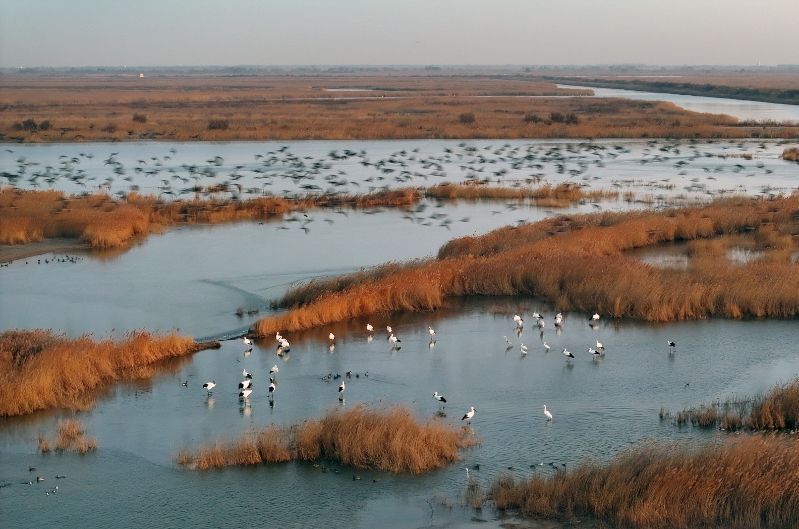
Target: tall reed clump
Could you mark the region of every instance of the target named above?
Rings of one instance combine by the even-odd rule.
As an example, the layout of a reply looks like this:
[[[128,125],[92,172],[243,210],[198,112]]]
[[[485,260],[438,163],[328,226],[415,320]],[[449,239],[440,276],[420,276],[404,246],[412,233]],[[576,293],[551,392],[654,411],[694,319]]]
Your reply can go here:
[[[764,394],[754,398],[708,404],[704,404],[696,408],[689,408],[677,413],[674,417],[674,421],[678,426],[688,423],[701,428],[718,427],[724,430],[733,431],[744,429],[759,431],[773,430],[794,432],[799,428],[799,378],[788,383],[776,386]],[[669,413],[662,409],[661,418],[671,417]]]
[[[310,419],[298,425],[287,427],[272,426],[257,432],[249,432],[240,438],[226,443],[218,442],[196,450],[180,452],[176,458],[179,465],[199,470],[217,469],[229,466],[298,461],[333,460],[345,465],[363,469],[375,469],[398,473],[420,474],[441,468],[459,459],[459,451],[473,445],[476,441],[467,431],[435,420],[422,423],[415,419],[407,408],[396,407],[385,410],[375,410],[360,406],[348,411],[334,410],[317,419]]]
[[[11,416],[28,414],[38,410],[58,407],[83,409],[92,403],[92,392],[117,381],[147,377],[153,374],[152,367],[162,360],[187,355],[205,348],[218,346],[218,343],[197,343],[192,338],[175,335],[157,336],[144,331],[133,331],[117,342],[110,339],[97,341],[88,336],[70,338],[45,330],[11,330],[0,333],[0,416]]]
[[[109,249],[124,246],[134,240],[173,225],[204,223],[210,224],[249,220],[264,220],[295,211],[317,208],[344,208],[405,207],[416,203],[422,195],[411,187],[356,195],[344,194],[306,195],[292,198],[272,197],[260,197],[247,200],[202,199],[166,201],[150,196],[141,196],[133,192],[122,199],[116,199],[104,194],[68,196],[59,191],[35,191],[12,189],[0,189],[0,244],[24,244],[48,238],[61,237],[80,239],[95,249]]]
[[[501,477],[494,482],[488,495],[499,510],[518,509],[523,515],[556,518],[579,516],[590,516],[624,527],[655,529],[684,529],[700,527],[723,527],[731,529],[787,529],[795,527],[799,517],[799,441],[781,436],[746,436],[727,440],[720,445],[710,445],[696,449],[664,444],[649,444],[621,454],[609,463],[585,463],[572,470],[559,472],[549,477],[537,476],[525,481],[517,481],[509,477]]]
[[[437,258],[384,267],[337,278],[317,281],[290,291],[278,305],[291,306],[291,310],[257,321],[252,332],[266,336],[278,331],[296,331],[361,316],[396,311],[426,311],[441,308],[450,296],[533,295],[549,299],[562,310],[597,311],[612,317],[629,317],[652,321],[684,320],[720,316],[732,318],[753,317],[793,318],[799,315],[799,274],[786,246],[795,247],[799,228],[799,194],[768,200],[740,198],[718,200],[705,206],[669,210],[559,217],[520,227],[506,227],[482,236],[458,238],[442,247]],[[763,246],[775,244],[781,258],[758,260],[733,267],[725,255],[695,259],[687,270],[659,269],[624,253],[629,250],[676,241],[716,238],[731,234],[746,234]]]
[[[66,419],[59,422],[57,428],[56,437],[52,442],[42,435],[38,439],[38,448],[41,453],[47,453],[54,449],[57,452],[69,451],[81,454],[85,454],[93,451],[97,449],[97,442],[95,438],[87,435],[83,425],[78,419]]]

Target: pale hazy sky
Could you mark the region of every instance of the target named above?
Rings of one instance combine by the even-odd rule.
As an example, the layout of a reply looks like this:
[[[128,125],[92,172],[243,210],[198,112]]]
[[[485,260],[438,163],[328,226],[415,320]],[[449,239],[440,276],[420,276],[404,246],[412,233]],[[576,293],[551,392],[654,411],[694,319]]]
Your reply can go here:
[[[799,31],[796,24],[798,0],[218,0],[0,0],[0,67],[31,66],[238,65],[363,64],[601,64],[616,63],[679,64],[799,64]]]

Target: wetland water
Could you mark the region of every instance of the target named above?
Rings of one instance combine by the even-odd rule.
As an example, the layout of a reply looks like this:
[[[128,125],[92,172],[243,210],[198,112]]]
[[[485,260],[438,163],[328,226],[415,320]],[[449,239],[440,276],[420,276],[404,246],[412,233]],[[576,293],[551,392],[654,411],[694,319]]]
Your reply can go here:
[[[470,473],[484,485],[503,471],[518,476],[554,472],[550,464],[571,466],[587,458],[607,458],[641,440],[664,439],[697,442],[723,437],[720,433],[678,428],[657,419],[660,406],[676,409],[720,398],[754,393],[799,375],[796,321],[703,321],[660,325],[602,320],[597,330],[588,327],[586,314],[568,314],[560,336],[552,329],[553,308],[537,300],[492,298],[460,302],[435,313],[369,319],[378,331],[390,323],[403,341],[401,350],[392,352],[381,331],[368,342],[363,320],[329,326],[314,332],[290,334],[291,355],[278,359],[272,339],[261,342],[246,356],[239,339],[166,366],[156,379],[115,386],[99,398],[96,408],[78,415],[100,445],[95,455],[36,455],[36,435],[52,433],[59,411],[0,421],[0,484],[0,526],[125,527],[223,526],[240,519],[258,527],[433,527],[496,526],[501,522],[490,509],[478,514],[460,505],[466,482],[464,466],[481,465]],[[350,271],[380,262],[432,255],[449,238],[562,212],[637,207],[620,200],[556,211],[492,201],[427,207],[455,219],[448,227],[409,221],[403,211],[313,212],[314,222],[307,234],[288,223],[250,223],[175,229],[152,237],[127,252],[112,256],[86,255],[76,263],[35,264],[38,258],[17,261],[0,271],[0,327],[50,327],[72,334],[92,332],[104,335],[143,327],[206,336],[233,334],[267,312],[266,306],[295,280]],[[423,418],[436,413],[433,390],[447,395],[447,420],[456,424],[469,405],[478,408],[472,428],[482,444],[464,453],[464,461],[420,478],[358,471],[333,465],[286,464],[201,473],[178,469],[173,463],[175,452],[273,423],[291,424],[338,406],[336,383],[322,381],[323,375],[353,371],[343,406],[405,404]],[[796,168],[776,158],[782,147],[775,143],[603,142],[619,156],[603,156],[597,165],[595,149],[567,142],[496,142],[468,142],[486,153],[480,167],[511,182],[541,172],[541,182],[583,181],[594,187],[700,197],[726,189],[758,194],[796,187]],[[43,165],[29,167],[21,186],[35,169],[84,152],[78,167],[101,182],[111,173],[101,160],[114,151],[129,169],[140,159],[161,158],[173,147],[176,172],[182,163],[215,166],[220,176],[203,176],[217,182],[258,154],[278,150],[283,143],[147,144],[7,145],[0,171],[17,171],[19,156]],[[426,184],[464,179],[477,164],[456,142],[298,142],[285,144],[300,157],[325,158],[330,150],[364,149],[373,161],[418,148],[420,157],[443,157],[443,173],[409,178]],[[365,190],[377,172],[352,160],[332,160],[329,172],[345,171],[349,188]],[[529,327],[517,338],[511,315],[535,310],[545,314],[551,352],[544,352],[538,331]],[[255,375],[255,391],[247,407],[239,405],[236,388],[243,367]],[[510,159],[531,146],[542,168],[514,168]],[[270,366],[281,366],[274,408],[268,405],[265,389]],[[598,339],[607,347],[606,358],[595,362],[585,350]],[[274,188],[296,190],[294,179],[274,176]],[[127,172],[144,189],[158,176]],[[212,377],[219,385],[210,399],[199,386]],[[427,324],[436,328],[439,339],[434,348],[428,346]],[[58,178],[54,187],[84,189],[69,178]],[[237,307],[261,309],[257,316],[236,317]],[[569,367],[559,352],[565,346],[578,357]],[[753,159],[719,158],[719,154],[753,152]],[[339,337],[332,353],[325,337],[331,329]],[[542,420],[545,403],[556,417],[551,424]],[[669,356],[666,339],[678,342],[677,354]],[[35,475],[47,477],[42,484],[22,485]],[[238,170],[254,183],[261,173]],[[546,158],[556,145],[562,159]],[[530,348],[526,358],[518,352],[521,342]],[[45,491],[57,484],[60,492],[47,497]],[[204,163],[218,154],[222,165]],[[113,181],[121,190],[132,181]],[[655,187],[668,179],[675,187]],[[515,344],[508,351],[503,335]]]
[[[564,88],[585,89],[594,90],[594,96],[582,96],[586,97],[608,97],[652,101],[668,101],[688,110],[703,113],[724,114],[732,116],[742,120],[799,122],[799,106],[784,104],[755,101],[655,92],[608,88],[567,85],[557,85]]]

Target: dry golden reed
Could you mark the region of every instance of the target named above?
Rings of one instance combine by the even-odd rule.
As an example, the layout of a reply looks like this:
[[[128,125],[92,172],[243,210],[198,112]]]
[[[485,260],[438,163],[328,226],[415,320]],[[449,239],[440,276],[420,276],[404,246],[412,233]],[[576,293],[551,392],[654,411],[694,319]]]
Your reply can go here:
[[[509,477],[501,477],[494,482],[489,494],[498,509],[518,509],[523,515],[556,518],[579,516],[590,516],[624,527],[655,529],[686,529],[700,527],[724,527],[730,529],[793,529],[799,521],[799,443],[794,437],[757,435],[725,440],[722,444],[693,449],[668,444],[651,444],[623,453],[609,463],[585,463],[572,470],[559,472],[549,477],[536,476],[526,481],[516,481]]]
[[[80,239],[93,248],[107,249],[125,246],[135,239],[177,224],[211,224],[250,220],[267,220],[286,213],[315,208],[343,208],[405,207],[413,204],[421,197],[416,190],[408,188],[376,192],[362,195],[310,195],[293,199],[277,197],[261,197],[241,201],[205,199],[166,201],[133,193],[120,200],[114,199],[105,194],[82,196],[68,196],[59,191],[26,191],[8,188],[0,190],[0,244],[23,244],[48,238],[61,237]]]
[[[175,335],[156,336],[144,331],[131,332],[121,340],[95,340],[88,336],[70,338],[45,330],[11,330],[0,333],[0,416],[24,415],[39,410],[59,407],[81,409],[91,405],[93,392],[114,382],[151,376],[153,372],[148,368],[163,360],[187,355],[205,348],[216,346],[215,343],[197,343],[192,338]]]
[[[799,378],[788,383],[776,386],[763,395],[749,399],[730,400],[682,410],[673,417],[675,424],[680,425],[689,423],[702,428],[717,427],[729,431],[744,429],[755,430],[772,430],[793,432],[799,429]],[[661,419],[672,416],[665,410],[661,410]]]
[[[430,198],[454,200],[460,199],[469,200],[531,200],[534,205],[542,207],[568,207],[577,202],[588,200],[614,199],[619,197],[618,191],[590,190],[574,184],[566,183],[555,186],[547,185],[536,187],[525,186],[511,187],[492,186],[483,184],[460,184],[444,183],[424,189],[424,195]]]
[[[519,227],[506,227],[482,236],[458,238],[441,248],[438,258],[380,268],[329,280],[316,281],[288,293],[284,301],[293,304],[289,311],[257,321],[252,330],[259,335],[271,335],[278,331],[296,331],[362,316],[399,311],[427,311],[441,308],[450,296],[531,295],[551,300],[560,310],[596,311],[610,317],[629,317],[652,321],[686,320],[720,316],[732,318],[755,317],[793,318],[799,315],[799,266],[792,261],[786,247],[795,248],[799,227],[799,194],[767,200],[742,198],[720,199],[708,205],[668,210],[559,217]],[[625,251],[675,241],[710,239],[731,234],[752,236],[759,246],[774,249],[776,258],[757,260],[735,266],[724,256],[695,256],[688,270],[661,269],[642,262]]]
[[[421,424],[407,408],[398,407],[378,411],[360,406],[348,411],[334,410],[317,419],[310,419],[298,425],[287,427],[272,426],[257,432],[249,432],[240,438],[226,443],[219,442],[191,451],[181,451],[176,458],[179,465],[199,470],[217,469],[229,466],[296,461],[310,461],[331,460],[354,468],[382,470],[397,473],[420,474],[441,468],[459,459],[459,451],[476,443],[474,437],[464,429],[452,427],[434,419]]]
[[[793,147],[795,148],[789,148],[784,150],[782,156],[783,159],[789,161],[799,162],[799,148]]]
[[[86,431],[82,423],[76,419],[65,419],[59,421],[55,438],[52,442],[43,436],[38,436],[38,448],[41,453],[47,453],[51,451],[51,445],[56,452],[60,452],[69,451],[81,454],[85,454],[93,451],[97,449],[97,442],[95,438],[86,435]]]
[[[161,76],[142,79],[132,76],[85,76],[5,75],[0,78],[0,103],[4,119],[0,126],[0,140],[34,142],[115,140],[213,141],[228,140],[464,138],[645,138],[798,137],[799,127],[782,124],[741,123],[732,117],[691,112],[667,102],[625,100],[618,98],[563,97],[549,98],[524,96],[589,95],[589,91],[558,88],[555,84],[528,76],[513,78],[492,75],[446,76],[423,72],[419,75],[345,75]],[[330,88],[370,89],[367,93],[345,94],[330,92]],[[577,120],[550,119],[557,116],[574,116]],[[134,114],[147,117],[134,121]]]

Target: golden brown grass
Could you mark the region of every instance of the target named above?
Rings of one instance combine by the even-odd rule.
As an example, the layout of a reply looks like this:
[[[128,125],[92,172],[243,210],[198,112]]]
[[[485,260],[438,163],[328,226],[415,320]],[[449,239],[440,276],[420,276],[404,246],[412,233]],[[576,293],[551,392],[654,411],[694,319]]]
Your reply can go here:
[[[345,465],[363,469],[375,469],[398,473],[420,474],[441,468],[459,459],[459,451],[473,445],[476,441],[467,431],[433,420],[423,423],[416,420],[408,409],[399,407],[382,410],[374,410],[362,406],[346,411],[333,410],[319,419],[311,419],[291,427],[272,426],[257,432],[250,432],[238,439],[224,443],[219,442],[191,451],[181,451],[177,457],[178,464],[200,470],[216,469],[229,466],[298,461],[333,460]]]
[[[799,148],[793,147],[795,148],[789,148],[784,150],[782,156],[783,159],[789,161],[799,162]]]
[[[677,425],[689,423],[695,426],[706,428],[715,427],[730,431],[735,431],[740,429],[759,430],[796,431],[799,427],[799,378],[791,382],[776,386],[763,395],[749,399],[728,400],[722,403],[704,404],[698,407],[685,409],[674,416],[674,420]],[[662,409],[661,418],[671,417],[669,413]]]
[[[0,190],[0,244],[24,244],[48,238],[64,237],[84,240],[91,248],[106,249],[122,247],[139,238],[177,224],[211,224],[250,220],[267,220],[286,213],[317,208],[345,208],[402,207],[412,205],[421,197],[415,189],[406,188],[359,195],[310,195],[296,198],[264,197],[240,201],[232,200],[201,199],[168,201],[133,193],[122,199],[114,199],[105,194],[82,196],[66,195],[59,191],[32,191],[7,188]]]
[[[617,191],[597,190],[588,189],[575,184],[566,183],[555,186],[547,185],[536,187],[527,186],[511,187],[492,186],[483,184],[459,184],[445,183],[428,188],[424,190],[424,195],[429,198],[453,200],[531,200],[534,205],[544,207],[568,207],[580,201],[611,199],[616,199],[619,195]]]
[[[573,470],[560,472],[550,477],[538,477],[518,482],[506,476],[495,481],[489,494],[498,509],[518,509],[523,515],[553,517],[591,516],[620,526],[653,529],[684,529],[700,527],[723,527],[731,529],[787,529],[795,527],[799,517],[799,443],[796,439],[777,436],[747,436],[728,440],[719,446],[708,446],[693,450],[673,445],[651,444],[623,453],[608,464],[585,463]]]
[[[80,421],[76,419],[66,419],[59,421],[55,438],[52,442],[53,449],[58,452],[69,451],[84,454],[93,451],[97,449],[97,442],[95,438],[87,435],[84,427]],[[41,453],[47,453],[51,451],[51,441],[43,436],[38,436],[38,448]]]
[[[42,76],[8,75],[0,77],[0,105],[4,118],[0,128],[0,139],[31,142],[157,139],[175,141],[224,140],[463,138],[736,137],[798,137],[799,127],[777,126],[744,126],[731,117],[688,112],[670,103],[613,99],[569,98],[531,98],[526,96],[583,94],[587,92],[560,89],[550,82],[527,77],[513,79],[493,76],[229,76],[163,76],[141,79],[130,76]],[[553,114],[576,115],[578,123],[557,122],[547,118]],[[336,93],[325,88],[370,88],[370,92]],[[541,116],[536,122],[524,116]],[[146,118],[133,120],[134,114]],[[465,121],[461,115],[474,116]]]
[[[252,327],[255,334],[270,335],[277,331],[295,331],[367,315],[397,311],[424,311],[442,308],[448,296],[533,295],[551,300],[561,310],[595,311],[613,317],[630,317],[652,321],[668,321],[722,316],[731,318],[758,317],[794,318],[799,314],[799,268],[784,247],[795,247],[799,228],[799,194],[770,200],[741,198],[723,199],[704,206],[668,210],[559,217],[524,226],[503,228],[482,236],[459,238],[442,247],[437,258],[331,280],[318,281],[286,296],[286,301],[303,303],[282,314],[262,319]],[[726,256],[696,256],[687,270],[658,269],[624,253],[628,250],[680,240],[710,239],[727,234],[748,234],[765,244],[784,245],[777,257],[732,266]]]
[[[131,332],[122,340],[95,340],[88,336],[70,338],[45,330],[11,330],[0,333],[0,416],[22,415],[49,408],[85,408],[93,402],[92,392],[118,381],[149,377],[153,375],[151,367],[166,359],[184,356],[205,348],[217,346],[216,343],[197,343],[192,338],[175,335],[158,336],[142,331]]]

